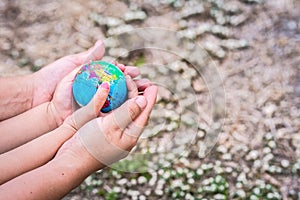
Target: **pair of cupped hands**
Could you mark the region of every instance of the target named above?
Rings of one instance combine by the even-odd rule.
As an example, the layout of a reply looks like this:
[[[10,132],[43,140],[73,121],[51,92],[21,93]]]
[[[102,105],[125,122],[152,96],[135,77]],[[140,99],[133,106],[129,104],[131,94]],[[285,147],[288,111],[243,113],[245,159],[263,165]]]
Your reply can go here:
[[[150,114],[156,100],[157,92],[157,87],[153,85],[148,79],[138,79],[140,72],[137,67],[130,66],[126,66],[122,64],[113,63],[119,67],[126,77],[126,81],[128,92],[128,100],[118,108],[108,113],[99,112],[106,101],[109,91],[109,83],[102,83],[98,89],[95,95],[88,105],[75,110],[72,93],[72,85],[75,77],[81,65],[94,60],[100,60],[103,56],[105,52],[103,41],[98,41],[95,45],[85,52],[64,57],[58,60],[37,72],[35,84],[39,84],[39,89],[33,93],[33,107],[45,102],[49,102],[49,112],[52,118],[54,118],[58,126],[71,132],[73,136],[61,146],[55,156],[56,157],[62,156],[66,153],[78,158],[83,158],[92,159],[104,165],[109,165],[125,157],[136,144],[139,137],[147,123]]]

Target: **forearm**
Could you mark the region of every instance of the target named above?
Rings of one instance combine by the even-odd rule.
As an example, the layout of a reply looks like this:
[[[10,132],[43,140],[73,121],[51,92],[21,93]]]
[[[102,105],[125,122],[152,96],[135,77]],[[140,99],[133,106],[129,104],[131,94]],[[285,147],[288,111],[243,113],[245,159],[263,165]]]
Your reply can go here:
[[[74,152],[70,153],[67,149],[64,153],[56,157],[45,165],[27,173],[20,176],[0,186],[0,196],[4,199],[52,199],[50,200],[60,199],[77,186],[89,175],[96,170],[100,168],[103,168],[98,161],[85,152],[82,154],[74,155]]]
[[[0,78],[0,121],[4,120],[21,113],[31,108],[33,100],[33,75],[31,74],[32,75],[20,76],[16,77]]]
[[[43,134],[48,132],[56,128],[59,124],[58,120],[54,116],[51,110],[49,101],[34,108],[14,117],[1,122],[0,123],[0,138],[1,136],[0,145],[0,153],[6,152],[27,142],[42,135]]]
[[[41,166],[46,163],[53,158],[56,153],[63,143],[69,139],[76,131],[70,127],[65,127],[64,125],[42,136],[41,136],[13,150],[6,153],[0,155],[0,184],[2,184],[9,180],[10,180],[24,173],[34,169]]]

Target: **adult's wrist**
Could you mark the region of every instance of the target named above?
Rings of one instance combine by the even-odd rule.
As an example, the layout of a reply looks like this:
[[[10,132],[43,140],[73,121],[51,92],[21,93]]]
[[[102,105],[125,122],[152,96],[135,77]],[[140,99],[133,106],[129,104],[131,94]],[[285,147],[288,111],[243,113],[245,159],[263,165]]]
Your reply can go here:
[[[17,115],[32,108],[33,97],[33,93],[34,87],[32,75],[30,74],[31,75],[20,76],[12,78],[13,77],[0,78],[0,92],[1,90],[0,99],[0,111],[1,115],[0,117],[0,121]]]
[[[50,87],[45,84],[47,79],[50,77],[45,77],[44,73],[42,73],[42,70],[41,70],[31,74],[32,88],[33,88],[32,93],[32,107],[34,107],[51,100],[53,94],[50,94],[47,87]]]

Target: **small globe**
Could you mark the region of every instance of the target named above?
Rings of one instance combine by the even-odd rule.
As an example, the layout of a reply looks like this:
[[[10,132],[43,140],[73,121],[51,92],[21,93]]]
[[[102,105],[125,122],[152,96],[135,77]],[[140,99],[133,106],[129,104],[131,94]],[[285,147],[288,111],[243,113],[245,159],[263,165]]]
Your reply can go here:
[[[99,86],[104,82],[108,82],[110,85],[110,91],[108,95],[107,99],[104,105],[101,110],[103,112],[108,112],[118,107],[127,100],[127,92],[126,79],[124,75],[120,69],[116,66],[110,63],[103,61],[94,61],[87,64],[84,64],[78,72],[74,80],[72,88],[73,95],[75,100],[79,106],[84,106],[88,104],[91,100],[95,94]]]

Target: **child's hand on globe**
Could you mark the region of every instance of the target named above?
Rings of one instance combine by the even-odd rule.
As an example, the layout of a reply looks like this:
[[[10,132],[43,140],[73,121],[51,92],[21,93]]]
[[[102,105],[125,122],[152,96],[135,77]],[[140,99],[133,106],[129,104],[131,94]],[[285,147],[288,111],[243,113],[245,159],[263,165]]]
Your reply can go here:
[[[150,82],[143,86],[144,88],[143,95],[139,95],[129,90],[130,95],[128,100],[118,108],[108,113],[100,113],[98,118],[91,119],[91,120],[87,122],[89,114],[95,114],[93,107],[98,107],[99,110],[105,101],[103,101],[106,97],[104,93],[102,96],[98,89],[97,93],[89,104],[81,108],[65,121],[64,125],[77,124],[76,130],[72,130],[77,133],[72,138],[65,142],[56,154],[55,159],[59,159],[61,157],[72,156],[69,159],[84,163],[85,166],[89,166],[89,171],[94,171],[109,165],[127,156],[130,151],[136,144],[148,120],[152,109],[155,103],[157,94],[157,86],[152,86]],[[137,91],[138,86],[131,85],[131,89]],[[95,99],[97,95],[99,100],[97,105]],[[81,117],[85,116],[84,119]]]

